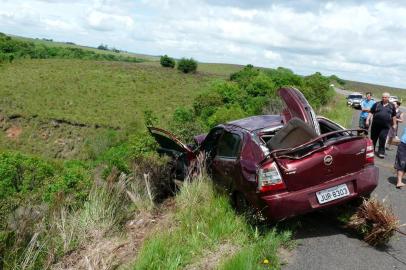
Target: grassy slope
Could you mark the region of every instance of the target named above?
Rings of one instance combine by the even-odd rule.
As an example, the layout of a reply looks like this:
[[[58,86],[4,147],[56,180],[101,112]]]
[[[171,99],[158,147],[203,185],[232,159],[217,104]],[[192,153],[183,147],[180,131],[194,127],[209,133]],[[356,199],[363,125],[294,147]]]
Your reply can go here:
[[[148,109],[156,112],[160,119],[166,120],[176,106],[181,105],[189,105],[195,96],[203,90],[211,78],[201,74],[185,75],[173,70],[161,68],[141,66],[131,63],[70,60],[22,60],[2,67],[0,74],[0,95],[3,97],[0,102],[1,109],[7,114],[21,114],[29,116],[36,115],[41,118],[54,118],[89,124],[97,124],[123,127],[132,122],[141,120],[142,112]]]
[[[373,84],[346,80],[345,83],[344,88],[347,90],[365,93],[368,92],[372,92],[375,97],[376,98],[380,99],[380,95],[384,92],[388,92],[392,95],[396,95],[400,98],[404,100],[406,100],[406,89],[391,87]]]
[[[194,98],[206,88],[211,81],[219,77],[201,73],[193,74],[183,74],[177,71],[143,63],[107,62],[84,60],[70,60],[46,59],[44,60],[18,60],[13,63],[0,66],[0,117],[16,115],[23,115],[22,119],[16,119],[5,123],[0,120],[0,127],[4,132],[0,137],[0,149],[11,149],[52,158],[78,158],[83,157],[83,147],[87,140],[93,141],[100,137],[102,141],[108,140],[108,127],[118,128],[125,132],[140,128],[143,124],[143,111],[148,110],[153,111],[159,120],[159,125],[165,127],[175,108],[179,106],[190,106]],[[8,128],[17,126],[23,130],[17,140],[11,140],[6,137]],[[52,119],[61,119],[87,125],[83,127],[62,124],[54,127]],[[103,127],[95,129],[96,125]]]

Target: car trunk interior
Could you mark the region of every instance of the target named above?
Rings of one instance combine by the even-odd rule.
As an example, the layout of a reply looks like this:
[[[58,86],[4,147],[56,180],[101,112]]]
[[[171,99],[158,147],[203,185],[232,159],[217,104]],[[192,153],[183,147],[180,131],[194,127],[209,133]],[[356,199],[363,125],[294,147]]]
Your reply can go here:
[[[340,175],[344,175],[358,171],[365,165],[365,158],[366,140],[361,136],[353,136],[350,132],[344,131],[343,128],[327,119],[323,118],[318,118],[322,135],[330,132],[342,130],[343,132],[334,133],[326,138],[323,142],[317,141],[311,144],[305,144],[307,142],[318,137],[317,134],[309,132],[308,125],[304,126],[299,123],[292,126],[286,125],[282,128],[268,133],[261,134],[261,140],[266,144],[270,151],[297,147],[292,151],[285,151],[277,154],[275,159],[280,169],[288,190],[298,190],[319,184],[332,179]],[[327,166],[325,163],[325,156],[331,156],[333,162]],[[303,144],[306,146],[300,147]],[[278,145],[283,146],[278,148]]]

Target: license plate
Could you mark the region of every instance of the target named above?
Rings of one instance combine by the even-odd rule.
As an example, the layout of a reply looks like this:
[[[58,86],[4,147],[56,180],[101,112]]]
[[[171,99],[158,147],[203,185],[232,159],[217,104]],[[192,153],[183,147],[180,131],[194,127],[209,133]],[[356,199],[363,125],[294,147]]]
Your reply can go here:
[[[316,195],[318,200],[320,204],[323,204],[340,198],[345,197],[350,195],[349,189],[348,188],[346,184],[342,184],[340,185],[323,190],[316,192]]]

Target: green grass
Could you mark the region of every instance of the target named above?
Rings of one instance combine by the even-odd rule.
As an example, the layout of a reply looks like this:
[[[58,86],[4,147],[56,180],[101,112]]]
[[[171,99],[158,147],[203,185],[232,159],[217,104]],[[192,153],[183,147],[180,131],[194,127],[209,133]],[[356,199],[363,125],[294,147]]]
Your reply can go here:
[[[22,128],[22,132],[18,140],[9,140],[4,132],[0,137],[0,149],[15,149],[28,153],[55,158],[72,158],[80,156],[83,146],[87,141],[105,136],[109,129],[117,129],[126,132],[133,132],[142,128],[144,120],[142,115],[145,110],[152,110],[159,120],[159,125],[165,128],[177,106],[191,106],[194,98],[207,88],[208,84],[217,77],[201,74],[183,74],[175,70],[135,63],[93,61],[89,60],[69,60],[48,59],[44,60],[17,60],[13,63],[0,66],[0,116],[7,116],[19,115],[23,117],[4,124],[0,122],[1,128],[5,130],[14,125]],[[60,119],[85,126],[77,126],[68,124],[52,125],[52,119]]]
[[[349,128],[351,128],[352,124],[352,120],[353,110],[352,108],[347,106],[345,97],[344,96],[339,94],[335,94],[335,96],[331,102],[328,105],[321,108],[317,111],[317,115],[320,115],[328,118],[338,123],[344,127]]]
[[[217,194],[214,189],[211,181],[206,178],[195,179],[192,183],[185,183],[176,199],[176,208],[173,218],[172,227],[158,232],[145,242],[138,256],[134,269],[180,269],[188,265],[194,264],[210,259],[205,257],[209,251],[218,250],[221,245],[226,243],[235,247],[236,254],[222,254],[221,264],[223,269],[262,269],[262,261],[266,258],[272,262],[272,269],[279,269],[279,262],[276,254],[277,248],[286,243],[290,236],[290,232],[277,233],[275,229],[269,229],[261,235],[255,228],[247,224],[243,217],[237,216],[232,209],[226,196]]]
[[[22,60],[12,64],[4,65],[0,71],[0,93],[2,97],[0,104],[2,111],[8,115],[21,114],[28,117],[35,116],[44,119],[54,118],[92,125],[96,124],[117,127],[124,127],[130,123],[142,120],[143,110],[153,110],[164,123],[175,107],[181,105],[188,106],[212,78],[207,76],[189,74],[185,75],[173,70],[152,67],[140,66],[136,64],[119,62],[104,62],[73,60]]]
[[[216,75],[228,79],[230,75],[231,74],[239,71],[243,69],[245,67],[242,65],[227,64],[215,63],[200,63],[199,62],[197,71],[200,72],[208,74]]]

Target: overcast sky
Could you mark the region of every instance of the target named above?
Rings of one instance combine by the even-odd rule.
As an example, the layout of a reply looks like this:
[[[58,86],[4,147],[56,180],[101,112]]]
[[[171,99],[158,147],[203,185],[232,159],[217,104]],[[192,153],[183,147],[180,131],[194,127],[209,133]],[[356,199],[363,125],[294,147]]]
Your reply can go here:
[[[334,1],[290,0],[277,1],[202,0],[174,1],[166,0],[26,0],[0,0],[0,32],[30,37],[49,38],[59,41],[69,41],[84,45],[97,46],[102,43],[112,47],[133,52],[157,55],[167,54],[174,57],[191,57],[203,62],[220,62],[272,67],[284,66],[304,75],[319,71],[326,75],[336,74],[342,78],[401,87],[406,87],[406,3],[391,1],[354,1],[348,0]]]

